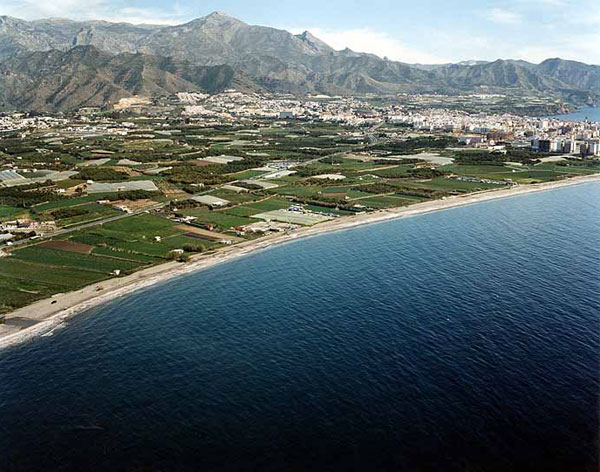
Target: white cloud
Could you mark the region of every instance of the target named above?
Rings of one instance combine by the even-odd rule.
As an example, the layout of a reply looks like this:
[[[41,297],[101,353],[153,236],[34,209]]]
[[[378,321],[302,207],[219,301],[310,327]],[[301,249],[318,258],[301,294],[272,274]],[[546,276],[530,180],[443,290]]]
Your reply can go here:
[[[547,6],[561,7],[565,7],[569,6],[569,2],[565,0],[540,0],[540,3]]]
[[[521,0],[521,3],[530,5],[535,6],[560,7],[565,7],[570,6],[570,0]]]
[[[12,15],[27,19],[53,17],[63,17],[65,18],[82,13],[89,12],[95,12],[103,8],[104,0],[89,0],[84,4],[77,0],[9,0],[0,7],[0,11],[4,14]]]
[[[101,19],[108,21],[121,22],[125,22],[135,24],[155,24],[159,25],[166,24],[172,25],[182,23],[180,14],[173,12],[167,12],[160,10],[127,7],[117,10],[113,14],[103,15]]]
[[[514,57],[526,59],[535,62],[540,62],[546,59],[559,57],[559,58],[595,64],[600,64],[600,50],[597,48],[600,43],[600,33],[581,34],[576,37],[569,37],[557,38],[553,42],[543,45],[532,45],[522,46],[514,45]]]
[[[499,8],[494,8],[488,12],[487,17],[489,20],[495,23],[507,25],[513,25],[521,23],[522,19],[520,15],[511,11]]]
[[[29,20],[44,18],[67,18],[75,20],[102,20],[114,22],[124,22],[136,24],[174,24],[181,23],[184,17],[177,1],[170,10],[147,8],[123,7],[119,8],[110,0],[87,0],[83,2],[79,0],[7,0],[0,3],[0,14],[3,14]]]
[[[340,50],[348,48],[356,52],[363,52],[375,54],[381,57],[387,57],[392,60],[400,61],[408,63],[443,63],[447,61],[437,56],[428,54],[406,45],[399,40],[383,32],[370,28],[361,28],[342,30],[322,29],[324,28],[309,28],[311,33],[335,49]],[[297,33],[301,32],[305,29],[299,28],[291,28],[290,31]]]

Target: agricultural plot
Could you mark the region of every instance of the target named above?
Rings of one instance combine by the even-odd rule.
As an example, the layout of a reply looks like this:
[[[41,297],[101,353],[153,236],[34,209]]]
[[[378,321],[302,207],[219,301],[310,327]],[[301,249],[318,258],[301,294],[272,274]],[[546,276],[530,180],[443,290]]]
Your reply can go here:
[[[600,161],[584,160],[586,161],[572,161],[565,165],[558,165],[555,163],[546,163],[535,166],[536,171],[537,170],[553,171],[559,173],[563,173],[587,175],[600,172]]]
[[[86,203],[91,203],[100,199],[105,195],[90,195],[80,197],[66,198],[42,204],[34,206],[34,210],[40,212],[75,206]]]
[[[399,178],[409,178],[409,171],[415,167],[412,165],[399,165],[383,166],[379,165],[377,170],[372,170],[371,172],[372,174],[382,178],[392,178],[390,179]]]
[[[445,166],[444,169],[455,173],[461,175],[485,179],[497,180],[510,179],[520,183],[529,183],[551,181],[563,178],[570,173],[569,167],[559,172],[560,166],[554,166],[547,168],[537,166],[533,169],[523,168],[513,169],[503,166],[487,166],[459,165]]]
[[[288,200],[277,198],[270,198],[260,201],[252,202],[239,206],[222,210],[221,211],[226,214],[246,217],[250,217],[255,214],[278,209],[287,209],[291,204]]]
[[[453,158],[445,157],[438,154],[424,152],[419,154],[396,156],[390,156],[390,158],[397,159],[415,159],[436,164],[441,165],[446,165],[451,164],[455,161]]]
[[[91,228],[78,233],[71,237],[71,240],[96,246],[92,253],[133,261],[139,263],[146,263],[153,264],[163,262],[172,250],[181,249],[187,244],[194,244],[194,238],[185,234],[191,232],[190,227],[181,225],[158,216],[149,214],[144,214],[106,224],[101,227]],[[202,246],[212,247],[209,243]],[[217,212],[206,212],[213,214]]]
[[[454,179],[447,179],[443,177],[439,177],[425,182],[411,182],[403,183],[404,186],[410,188],[420,188],[452,192],[467,193],[482,190],[504,188],[506,185],[490,184],[479,182],[467,182]]]
[[[93,203],[91,204],[87,204],[71,207],[86,213],[75,216],[66,218],[58,219],[57,222],[60,227],[67,227],[94,221],[105,218],[122,214],[122,212],[108,206]]]
[[[252,203],[245,205],[245,207],[250,208],[262,212],[281,209],[288,208],[291,204],[288,200],[279,198],[270,198],[261,201]]]
[[[210,240],[207,238],[199,241],[200,238],[196,237],[193,233],[185,233],[175,236],[169,237],[162,241],[163,245],[169,249],[167,253],[174,250],[178,250],[183,249],[188,246],[194,246],[201,245],[208,249],[220,246],[218,242],[214,240]]]
[[[262,212],[249,205],[242,205],[236,207],[220,210],[221,213],[228,215],[242,217],[252,217],[252,215]]]
[[[124,234],[128,237],[138,238],[159,236],[164,237],[181,233],[175,227],[176,224],[171,221],[161,217],[149,214],[139,215],[108,223],[102,226],[102,230],[108,233],[114,232],[121,236]]]
[[[12,278],[0,273],[0,314],[14,308],[24,306],[42,298],[48,297],[56,292],[56,288],[40,282]]]
[[[316,224],[332,219],[331,217],[318,214],[297,212],[286,210],[276,210],[254,215],[254,218],[261,219],[268,221],[276,221],[286,223],[297,224],[306,226],[310,226]]]
[[[5,221],[15,219],[23,215],[28,213],[28,210],[21,208],[17,208],[8,206],[0,205],[0,221]]]
[[[59,189],[67,190],[72,189],[75,187],[84,183],[84,180],[83,180],[71,178],[70,179],[57,182],[55,182],[56,187]]]
[[[78,253],[83,254],[90,254],[94,247],[94,246],[86,244],[79,243],[63,240],[51,240],[39,244],[39,247]]]
[[[234,215],[224,211],[211,211],[203,207],[183,210],[180,212],[186,216],[193,216],[198,219],[194,222],[197,224],[202,224],[213,225],[219,228],[219,230],[225,231],[235,227],[243,226],[257,221],[247,217]]]
[[[221,189],[216,189],[215,191],[210,193],[210,195],[226,200],[234,204],[238,204],[242,203],[251,202],[261,197],[248,193],[237,193],[232,191]]]
[[[276,188],[280,186],[279,185],[278,183],[271,182],[264,180],[248,179],[241,182],[244,183],[254,185],[260,187],[265,190],[271,190]]]
[[[376,196],[368,198],[365,198],[351,202],[377,209],[390,208],[406,206],[417,202],[414,199],[401,197],[396,195],[384,195],[382,196]]]
[[[89,284],[110,278],[117,270],[123,273],[128,273],[144,267],[162,262],[172,250],[183,248],[187,245],[206,250],[220,245],[209,239],[200,243],[197,238],[184,235],[197,229],[188,227],[178,227],[175,223],[155,215],[143,214],[73,233],[66,239],[46,241],[39,244],[13,250],[10,256],[0,259],[0,312],[11,310],[56,293],[75,290]]]
[[[199,237],[205,239],[216,241],[220,241],[225,239],[231,241],[240,242],[244,239],[225,234],[207,230],[200,228],[188,225],[180,225],[176,227],[184,232],[184,236],[189,237]]]
[[[300,197],[313,197],[317,195],[323,188],[313,185],[308,185],[304,186],[300,185],[295,185],[293,186],[287,186],[278,188],[273,190],[276,194],[282,195],[286,195]]]
[[[110,193],[125,191],[144,190],[142,191],[154,192],[159,190],[152,180],[137,180],[133,179],[128,181],[113,183],[93,183],[87,188],[87,192],[91,194]],[[140,179],[146,179],[149,177],[141,176]]]
[[[12,253],[11,260],[16,259],[45,266],[50,266],[62,268],[71,268],[102,273],[107,275],[116,270],[129,270],[137,268],[139,264],[128,262],[117,261],[103,256],[99,256],[54,249],[37,246],[30,246],[25,248],[17,250]]]
[[[517,171],[508,171],[485,174],[480,174],[479,178],[496,179],[502,180],[505,179],[511,179],[519,183],[527,184],[539,182],[553,181],[567,176],[568,172],[561,173],[550,170],[519,170]]]
[[[333,208],[308,204],[310,205],[304,205],[305,209],[318,213],[333,214],[331,215],[343,216],[352,215],[354,212],[344,210],[340,210]]]
[[[96,255],[100,255],[113,258],[136,262],[142,264],[152,265],[161,262],[160,258],[137,252],[127,251],[122,248],[107,246],[93,247],[92,254]]]
[[[110,158],[102,158],[98,159],[95,159],[87,160],[80,164],[78,164],[82,167],[98,167],[106,165],[113,159]]]
[[[67,289],[96,281],[105,278],[104,274],[82,270],[65,270],[59,267],[44,267],[43,265],[32,263],[9,257],[0,258],[0,273],[3,277],[7,277],[15,280],[40,283],[45,285]]]

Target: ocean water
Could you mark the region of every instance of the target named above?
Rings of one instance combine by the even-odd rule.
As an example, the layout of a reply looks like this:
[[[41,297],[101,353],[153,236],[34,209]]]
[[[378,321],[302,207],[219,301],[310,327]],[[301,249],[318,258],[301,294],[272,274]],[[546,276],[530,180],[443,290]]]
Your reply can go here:
[[[406,471],[596,471],[598,467],[598,408],[600,343],[600,184],[595,183],[491,202],[325,235],[275,248],[120,299],[77,317],[52,335],[0,353],[0,471],[184,471],[383,470]]]
[[[585,107],[575,112],[567,114],[563,114],[552,116],[561,120],[574,121],[583,121],[600,122],[600,108],[589,107]]]

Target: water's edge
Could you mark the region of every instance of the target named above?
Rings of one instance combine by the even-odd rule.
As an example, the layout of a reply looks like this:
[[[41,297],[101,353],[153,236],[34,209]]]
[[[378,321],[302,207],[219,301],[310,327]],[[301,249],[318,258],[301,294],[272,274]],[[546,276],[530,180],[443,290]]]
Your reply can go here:
[[[438,212],[446,210],[539,192],[556,190],[561,188],[600,181],[600,173],[561,181],[530,185],[508,189],[489,191],[430,202],[365,215],[344,217],[313,227],[303,228],[292,233],[263,238],[234,246],[209,256],[199,256],[190,263],[183,265],[176,263],[168,263],[143,270],[121,279],[111,279],[62,296],[58,301],[55,310],[36,324],[0,338],[0,350],[32,341],[51,332],[74,316],[114,300],[184,276],[190,275],[270,249],[301,240],[335,232],[344,231],[359,227]],[[6,318],[23,317],[47,308],[55,298],[49,298],[9,313]],[[105,288],[99,296],[94,288],[102,284]],[[78,294],[85,296],[84,300],[77,299]],[[75,296],[75,302],[68,299]]]

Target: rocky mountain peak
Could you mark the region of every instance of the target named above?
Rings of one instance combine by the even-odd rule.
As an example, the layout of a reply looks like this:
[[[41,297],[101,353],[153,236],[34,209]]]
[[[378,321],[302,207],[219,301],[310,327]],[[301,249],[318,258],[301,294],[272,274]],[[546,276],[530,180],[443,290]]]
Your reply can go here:
[[[308,31],[304,31],[304,32],[296,36],[299,39],[315,53],[324,54],[329,53],[334,51],[334,49]]]

